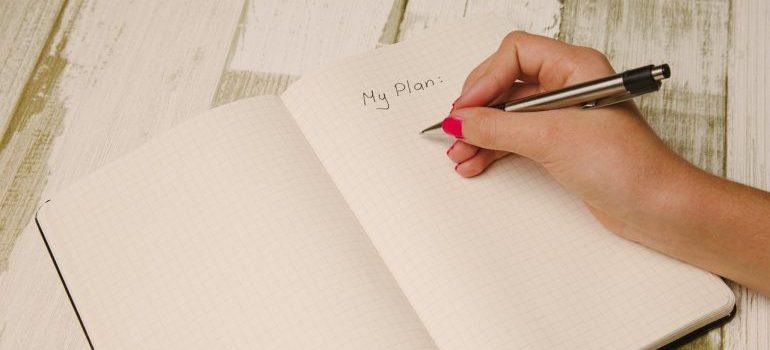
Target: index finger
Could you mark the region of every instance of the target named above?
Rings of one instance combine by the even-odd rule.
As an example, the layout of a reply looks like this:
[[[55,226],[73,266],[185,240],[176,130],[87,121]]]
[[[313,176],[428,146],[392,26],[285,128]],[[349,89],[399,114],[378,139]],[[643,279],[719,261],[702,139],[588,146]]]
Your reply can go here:
[[[485,106],[503,93],[508,92],[518,78],[536,79],[542,90],[550,90],[612,74],[613,70],[604,55],[593,49],[571,45],[557,40],[520,31],[514,31],[507,35],[489,61],[484,71],[469,88],[467,88],[455,103],[455,108],[459,108],[475,106]]]

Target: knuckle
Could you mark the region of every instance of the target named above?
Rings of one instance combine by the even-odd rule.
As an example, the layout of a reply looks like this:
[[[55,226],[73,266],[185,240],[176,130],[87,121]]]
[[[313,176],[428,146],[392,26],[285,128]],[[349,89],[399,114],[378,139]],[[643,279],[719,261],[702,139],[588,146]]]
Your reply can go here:
[[[609,66],[609,61],[604,53],[600,51],[593,48],[580,46],[577,47],[578,55],[581,59],[587,63],[592,64],[599,64]]]
[[[529,34],[521,30],[515,30],[510,32],[504,37],[503,42],[508,43],[513,43],[519,40],[523,37]]]
[[[570,72],[568,76],[582,80],[594,79],[608,74],[614,72],[606,56],[601,52],[593,48],[578,46],[574,46],[567,50],[559,61],[559,63],[565,71]]]

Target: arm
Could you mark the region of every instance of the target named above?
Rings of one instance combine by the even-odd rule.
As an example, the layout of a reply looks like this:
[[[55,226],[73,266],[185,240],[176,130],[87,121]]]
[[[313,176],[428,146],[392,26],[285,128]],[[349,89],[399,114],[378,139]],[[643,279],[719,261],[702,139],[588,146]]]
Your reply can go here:
[[[618,231],[620,235],[679,259],[726,277],[766,295],[770,295],[770,194],[762,191],[714,176],[685,163],[680,177],[665,187],[652,192],[647,202],[643,217],[627,224]]]
[[[521,32],[513,32],[504,39],[499,49],[471,73],[443,126],[445,131],[459,138],[446,153],[456,164],[455,171],[466,178],[478,175],[496,160],[511,153],[530,158],[538,162],[567,189],[581,197],[597,219],[612,232],[770,295],[770,197],[768,193],[713,176],[691,165],[670,150],[647,125],[633,101],[595,110],[564,109],[540,112],[513,113],[477,106],[485,106],[602,77],[614,73],[607,59],[597,51]]]

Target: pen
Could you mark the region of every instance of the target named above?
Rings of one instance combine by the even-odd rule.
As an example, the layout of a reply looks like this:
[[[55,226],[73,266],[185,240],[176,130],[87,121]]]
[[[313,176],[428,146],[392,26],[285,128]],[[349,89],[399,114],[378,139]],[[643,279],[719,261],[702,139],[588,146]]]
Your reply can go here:
[[[625,71],[618,74],[582,83],[556,90],[537,94],[508,102],[500,105],[491,106],[506,111],[524,112],[548,110],[574,106],[578,106],[582,109],[588,109],[601,107],[625,101],[641,95],[659,90],[662,80],[670,77],[670,69],[667,63],[658,66],[650,65]],[[442,123],[440,122],[421,131],[421,133],[440,128]]]

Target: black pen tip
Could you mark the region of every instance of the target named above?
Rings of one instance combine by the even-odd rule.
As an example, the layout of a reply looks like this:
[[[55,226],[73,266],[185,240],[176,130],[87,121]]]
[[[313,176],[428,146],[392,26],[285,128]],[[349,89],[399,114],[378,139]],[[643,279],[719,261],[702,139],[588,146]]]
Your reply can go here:
[[[423,134],[429,131],[434,130],[440,128],[441,128],[442,124],[443,123],[439,122],[424,129],[419,133],[422,134]]]

